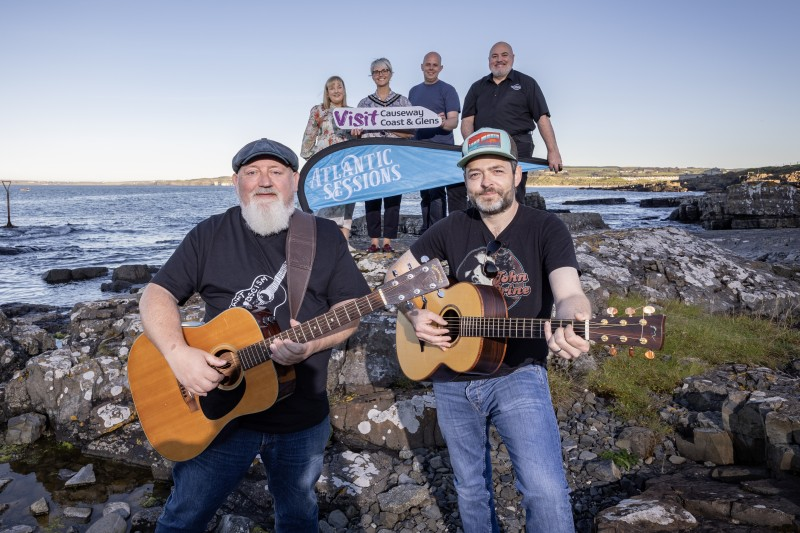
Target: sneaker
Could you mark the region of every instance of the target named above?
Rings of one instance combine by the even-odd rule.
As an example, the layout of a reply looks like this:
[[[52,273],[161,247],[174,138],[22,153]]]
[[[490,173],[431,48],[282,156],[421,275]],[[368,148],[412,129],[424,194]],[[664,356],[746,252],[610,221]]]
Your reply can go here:
[[[377,253],[379,250],[377,245],[373,244],[371,244],[366,250],[367,253]]]
[[[388,253],[392,253],[395,251],[390,244],[386,243],[383,247],[383,252]]]

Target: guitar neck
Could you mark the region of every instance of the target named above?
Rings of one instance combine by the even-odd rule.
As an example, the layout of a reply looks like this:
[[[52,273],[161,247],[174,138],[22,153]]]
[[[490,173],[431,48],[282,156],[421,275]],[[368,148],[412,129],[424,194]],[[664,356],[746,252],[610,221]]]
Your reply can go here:
[[[459,325],[460,335],[471,337],[489,337],[534,339],[545,338],[544,325],[549,319],[511,318],[492,318],[461,316]],[[553,331],[559,327],[565,327],[571,324],[575,332],[581,337],[588,338],[588,326],[586,322],[566,319],[551,319]]]
[[[287,340],[300,343],[305,343],[325,335],[347,324],[384,306],[385,304],[380,290],[376,290],[368,295],[334,308],[324,314],[285,331],[281,332],[266,339],[240,349],[237,353],[245,371],[271,359],[271,351],[268,346],[276,339]]]

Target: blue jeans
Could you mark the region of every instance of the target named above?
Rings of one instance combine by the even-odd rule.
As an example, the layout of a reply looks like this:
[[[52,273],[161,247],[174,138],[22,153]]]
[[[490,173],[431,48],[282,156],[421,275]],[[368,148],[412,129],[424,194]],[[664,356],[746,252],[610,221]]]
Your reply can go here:
[[[546,368],[536,365],[527,365],[506,376],[474,381],[434,383],[438,423],[447,444],[454,475],[464,533],[499,532],[493,492],[489,437],[489,422],[493,423],[508,450],[516,477],[516,486],[522,496],[522,504],[526,512],[526,531],[531,532],[574,532],[574,525],[568,487],[563,469],[560,436],[550,394]]]
[[[156,527],[156,533],[199,533],[205,531],[209,521],[231,491],[235,489],[250,467],[256,455],[260,453],[266,471],[268,488],[274,499],[276,532],[318,532],[318,506],[315,485],[322,471],[324,450],[331,433],[330,423],[327,416],[322,422],[306,430],[287,434],[271,434],[240,428],[223,431],[208,448],[195,458],[175,464],[173,471],[174,488],[167,501]]]

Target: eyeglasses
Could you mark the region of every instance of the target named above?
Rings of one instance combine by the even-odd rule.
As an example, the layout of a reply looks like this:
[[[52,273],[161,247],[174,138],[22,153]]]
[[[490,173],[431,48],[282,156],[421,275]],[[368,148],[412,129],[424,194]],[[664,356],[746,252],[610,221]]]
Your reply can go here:
[[[380,70],[376,70],[372,71],[372,76],[384,75],[388,75],[391,71],[388,69],[384,69]]]
[[[496,277],[499,271],[492,256],[503,247],[503,243],[497,240],[495,240],[487,244],[486,251],[486,258],[482,266],[482,272],[487,278],[492,279]]]

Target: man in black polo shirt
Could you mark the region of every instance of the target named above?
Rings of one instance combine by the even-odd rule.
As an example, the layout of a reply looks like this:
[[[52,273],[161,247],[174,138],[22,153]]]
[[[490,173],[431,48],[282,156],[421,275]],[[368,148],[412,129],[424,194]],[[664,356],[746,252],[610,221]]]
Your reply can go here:
[[[462,135],[465,139],[472,133],[480,128],[491,127],[505,130],[516,141],[519,157],[530,157],[533,152],[532,132],[538,124],[541,136],[547,148],[547,157],[549,168],[556,172],[562,170],[562,162],[555,135],[550,119],[550,113],[543,94],[537,82],[531,77],[512,69],[514,61],[513,51],[509,43],[499,42],[490,49],[489,62],[490,74],[473,83],[465,98],[461,128]],[[516,195],[518,202],[524,203],[525,189],[525,178],[517,187]]]

